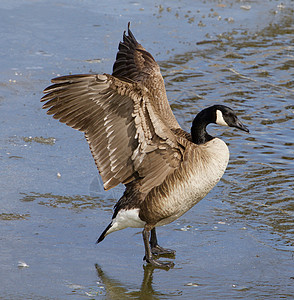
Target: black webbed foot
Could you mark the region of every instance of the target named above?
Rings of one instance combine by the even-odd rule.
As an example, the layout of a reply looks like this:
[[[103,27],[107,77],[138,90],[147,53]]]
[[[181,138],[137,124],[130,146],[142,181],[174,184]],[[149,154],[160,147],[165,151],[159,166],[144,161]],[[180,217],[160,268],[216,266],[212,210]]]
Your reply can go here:
[[[175,255],[176,251],[171,249],[166,249],[158,245],[156,245],[151,248],[151,251],[153,255],[164,256],[170,256],[175,257]]]
[[[146,225],[142,233],[145,249],[145,253],[144,260],[148,263],[157,268],[161,268],[168,269],[172,268],[174,265],[174,263],[169,261],[161,261],[154,259],[152,251],[150,245],[154,247],[155,252],[159,253],[160,252],[165,252],[166,254],[166,249],[161,248],[157,243],[156,236],[153,235],[153,240],[151,237],[151,241],[149,245],[150,231]],[[172,251],[168,251],[169,255]]]
[[[162,261],[154,259],[153,257],[146,259],[146,257],[144,257],[144,260],[146,260],[146,262],[157,268],[169,269],[174,267],[174,263],[169,261]]]
[[[176,251],[170,249],[166,249],[158,245],[158,242],[156,233],[156,229],[154,227],[151,231],[150,244],[151,249],[151,253],[154,255],[162,256],[166,256],[174,258],[175,256]]]

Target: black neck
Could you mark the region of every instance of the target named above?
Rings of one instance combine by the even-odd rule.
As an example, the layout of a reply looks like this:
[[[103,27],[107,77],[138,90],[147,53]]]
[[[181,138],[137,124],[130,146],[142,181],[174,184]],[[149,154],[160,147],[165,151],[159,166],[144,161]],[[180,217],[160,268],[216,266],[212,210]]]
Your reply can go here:
[[[198,144],[203,144],[213,139],[215,137],[213,137],[207,133],[206,128],[208,124],[213,123],[215,122],[211,120],[213,119],[213,118],[210,112],[206,109],[202,111],[195,117],[191,129],[191,134],[193,143]]]

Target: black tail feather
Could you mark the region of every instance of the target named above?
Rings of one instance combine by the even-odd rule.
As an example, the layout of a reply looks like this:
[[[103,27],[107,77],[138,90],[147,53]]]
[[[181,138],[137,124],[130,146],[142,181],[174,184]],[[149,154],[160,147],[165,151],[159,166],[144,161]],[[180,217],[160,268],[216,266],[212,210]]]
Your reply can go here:
[[[97,244],[104,240],[105,236],[107,235],[107,231],[112,227],[112,223],[110,223],[102,233],[96,242],[96,244]]]

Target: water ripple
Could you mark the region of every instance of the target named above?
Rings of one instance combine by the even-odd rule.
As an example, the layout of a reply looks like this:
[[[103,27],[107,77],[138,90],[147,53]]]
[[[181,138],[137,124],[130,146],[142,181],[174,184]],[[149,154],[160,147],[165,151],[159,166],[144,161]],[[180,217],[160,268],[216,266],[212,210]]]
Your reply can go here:
[[[173,61],[165,62],[161,64],[167,85],[169,97],[173,102],[173,109],[184,128],[188,130],[191,119],[199,110],[216,102],[226,104],[234,108],[249,127],[251,132],[249,138],[242,134],[217,128],[214,132],[224,138],[229,145],[232,153],[231,161],[226,175],[221,184],[224,191],[224,198],[230,205],[230,213],[224,211],[235,221],[241,219],[245,221],[262,242],[276,248],[286,250],[294,250],[294,232],[293,228],[294,216],[293,194],[294,186],[294,161],[293,148],[294,142],[293,69],[294,62],[293,49],[293,25],[292,10],[284,16],[279,24],[272,24],[260,31],[249,34],[243,31],[225,33],[218,37],[221,41],[217,46],[210,44],[199,44],[195,51],[176,56]]]

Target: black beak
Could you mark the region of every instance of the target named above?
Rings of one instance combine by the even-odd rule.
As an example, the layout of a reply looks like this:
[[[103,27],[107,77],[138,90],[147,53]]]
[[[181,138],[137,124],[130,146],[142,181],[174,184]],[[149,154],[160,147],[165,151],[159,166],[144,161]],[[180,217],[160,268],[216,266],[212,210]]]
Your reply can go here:
[[[249,129],[237,119],[231,126],[244,131],[248,133],[249,133]]]

